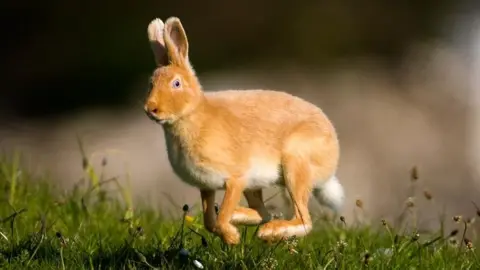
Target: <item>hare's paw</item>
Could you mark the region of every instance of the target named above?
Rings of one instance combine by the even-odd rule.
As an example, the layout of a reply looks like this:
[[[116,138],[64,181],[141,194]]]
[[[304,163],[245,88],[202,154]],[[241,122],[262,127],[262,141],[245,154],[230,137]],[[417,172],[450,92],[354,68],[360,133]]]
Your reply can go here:
[[[231,220],[232,224],[239,225],[258,225],[269,221],[271,218],[265,214],[265,217],[261,217],[263,216],[256,210],[251,208],[241,207],[237,207],[239,208],[236,208],[232,216]]]
[[[215,226],[214,233],[221,237],[222,240],[226,243],[230,245],[237,245],[240,241],[240,235],[236,227],[231,224],[227,223],[229,224],[218,224]]]
[[[271,242],[285,239],[293,236],[300,237],[307,235],[311,230],[312,227],[311,224],[307,224],[298,219],[292,220],[273,220],[263,225],[258,231],[257,236],[261,239],[265,241]]]

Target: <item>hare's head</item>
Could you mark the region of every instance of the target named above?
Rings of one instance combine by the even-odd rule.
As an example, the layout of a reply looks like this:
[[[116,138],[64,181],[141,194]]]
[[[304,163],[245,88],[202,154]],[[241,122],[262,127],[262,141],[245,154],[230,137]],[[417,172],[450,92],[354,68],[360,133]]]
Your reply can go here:
[[[203,96],[200,84],[189,61],[187,36],[179,19],[175,17],[171,17],[164,23],[159,19],[154,19],[148,26],[148,37],[157,67],[150,78],[149,93],[145,103],[145,111],[150,118],[155,121],[161,123],[172,123],[195,109],[202,100]]]

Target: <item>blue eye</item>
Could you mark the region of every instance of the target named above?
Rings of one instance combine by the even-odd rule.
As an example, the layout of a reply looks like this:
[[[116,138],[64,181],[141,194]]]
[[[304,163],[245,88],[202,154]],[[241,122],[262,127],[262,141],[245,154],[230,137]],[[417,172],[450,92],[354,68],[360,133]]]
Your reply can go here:
[[[179,88],[181,85],[180,81],[178,80],[180,79],[175,79],[172,84],[173,88]]]

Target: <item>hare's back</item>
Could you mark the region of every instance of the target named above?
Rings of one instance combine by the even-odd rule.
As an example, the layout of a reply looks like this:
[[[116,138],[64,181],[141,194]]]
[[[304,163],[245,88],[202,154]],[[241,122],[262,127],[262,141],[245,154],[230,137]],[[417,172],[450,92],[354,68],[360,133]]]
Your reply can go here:
[[[206,92],[206,96],[212,104],[226,109],[231,113],[243,119],[253,118],[256,122],[261,121],[286,123],[289,122],[296,122],[316,118],[322,121],[326,120],[325,116],[320,108],[309,102],[300,98],[284,92],[269,90],[227,90],[215,92]]]

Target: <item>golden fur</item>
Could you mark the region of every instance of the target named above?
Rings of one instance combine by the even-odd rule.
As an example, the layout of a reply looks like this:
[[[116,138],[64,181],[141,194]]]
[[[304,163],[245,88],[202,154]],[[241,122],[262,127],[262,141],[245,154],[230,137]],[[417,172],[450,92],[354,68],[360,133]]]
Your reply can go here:
[[[270,241],[286,237],[306,235],[311,229],[311,220],[307,206],[312,190],[322,203],[329,205],[325,198],[333,200],[329,206],[338,207],[343,198],[343,190],[335,177],[339,156],[339,145],[334,127],[321,109],[302,99],[280,91],[258,90],[233,90],[205,93],[188,59],[188,40],[179,18],[171,17],[164,23],[157,18],[148,25],[148,35],[157,66],[151,78],[151,87],[145,106],[146,113],[153,120],[162,124],[165,135],[169,161],[176,174],[185,182],[200,189],[205,227],[210,231],[217,233],[226,243],[237,244],[240,239],[235,224],[255,224],[266,223],[259,229],[258,237]],[[295,216],[292,220],[272,220],[263,203],[262,189],[272,185],[286,186],[294,202]],[[225,189],[225,194],[218,215],[215,219],[214,202],[215,190]],[[247,198],[248,208],[238,206],[242,194]]]

